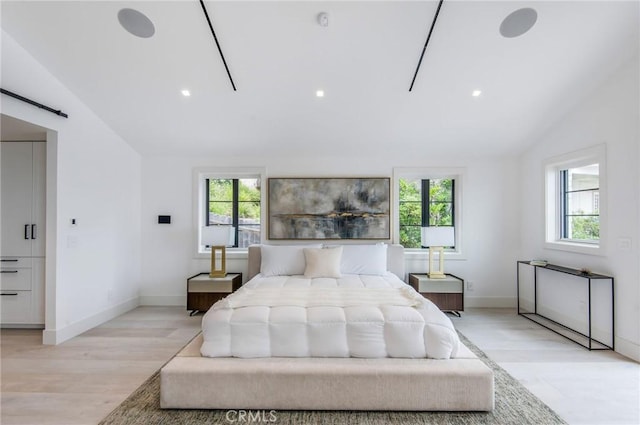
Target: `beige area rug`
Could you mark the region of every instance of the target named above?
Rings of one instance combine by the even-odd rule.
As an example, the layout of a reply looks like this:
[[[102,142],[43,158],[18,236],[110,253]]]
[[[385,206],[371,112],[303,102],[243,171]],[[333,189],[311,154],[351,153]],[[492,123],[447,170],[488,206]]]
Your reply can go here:
[[[99,425],[164,425],[174,424],[181,425],[258,423],[279,424],[351,424],[371,425],[394,424],[417,424],[454,425],[458,424],[553,425],[566,423],[552,410],[503,369],[490,359],[464,336],[460,335],[462,342],[494,371],[495,383],[495,409],[491,412],[407,412],[315,411],[246,411],[208,410],[160,410],[159,400],[160,386],[159,371],[153,375],[119,406],[102,421]]]

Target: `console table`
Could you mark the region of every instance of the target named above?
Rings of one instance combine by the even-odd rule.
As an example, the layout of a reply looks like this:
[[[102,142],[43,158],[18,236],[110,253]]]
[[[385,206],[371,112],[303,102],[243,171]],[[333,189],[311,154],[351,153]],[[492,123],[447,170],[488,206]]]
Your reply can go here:
[[[580,270],[552,264],[540,265],[536,265],[532,264],[528,261],[517,261],[517,313],[522,316],[590,350],[614,350],[615,335],[614,337],[615,321],[614,298],[614,278],[611,276],[593,273],[587,273]],[[587,310],[588,330],[586,335],[565,325],[547,317],[538,312],[538,297],[537,293],[538,279],[538,269],[543,269],[554,272],[562,273],[582,278],[587,285],[588,295],[588,305]],[[592,337],[592,320],[591,316],[592,298],[592,285],[594,281],[599,283],[606,282],[610,283],[611,305],[611,341],[610,345],[597,340]],[[534,312],[521,311],[520,300],[520,273],[521,265],[525,265],[534,269],[533,284],[534,296],[533,294]],[[552,328],[552,324],[562,329],[567,332],[564,333]],[[587,343],[580,342],[581,339]]]

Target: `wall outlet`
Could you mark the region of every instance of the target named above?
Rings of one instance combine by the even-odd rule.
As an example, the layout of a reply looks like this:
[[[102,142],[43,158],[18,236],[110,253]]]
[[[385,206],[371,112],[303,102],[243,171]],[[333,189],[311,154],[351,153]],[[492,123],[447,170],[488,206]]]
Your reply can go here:
[[[632,247],[632,243],[631,238],[619,238],[618,241],[618,249],[622,251],[630,251]]]
[[[466,284],[466,290],[470,292],[474,290],[474,283],[471,281],[467,281]]]

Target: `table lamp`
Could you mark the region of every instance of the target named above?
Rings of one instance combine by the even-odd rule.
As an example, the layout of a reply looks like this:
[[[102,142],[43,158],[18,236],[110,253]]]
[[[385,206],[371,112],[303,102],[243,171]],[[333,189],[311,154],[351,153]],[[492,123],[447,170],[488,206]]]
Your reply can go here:
[[[211,264],[210,277],[226,277],[226,246],[233,246],[235,241],[235,229],[233,226],[225,225],[214,225],[212,226],[206,226],[201,228],[201,244],[207,246],[211,246]],[[216,254],[220,252],[221,263],[219,268],[217,267],[216,260]]]
[[[428,277],[434,279],[445,278],[444,267],[444,247],[450,247],[455,245],[455,240],[454,227],[448,226],[439,227],[435,226],[421,227],[421,243],[423,247],[429,247],[429,270]],[[439,266],[438,270],[434,270],[434,258],[437,251],[439,254]]]

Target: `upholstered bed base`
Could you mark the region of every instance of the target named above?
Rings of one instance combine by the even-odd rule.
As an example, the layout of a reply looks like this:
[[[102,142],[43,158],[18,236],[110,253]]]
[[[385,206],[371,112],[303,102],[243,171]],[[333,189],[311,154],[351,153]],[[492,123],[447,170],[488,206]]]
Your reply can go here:
[[[494,385],[493,372],[464,346],[457,358],[448,360],[416,359],[302,358],[267,358],[251,359],[202,357],[199,351],[202,341],[201,334],[161,369],[161,407],[187,409],[264,409],[287,410],[380,410],[413,411],[488,411],[494,408]]]

